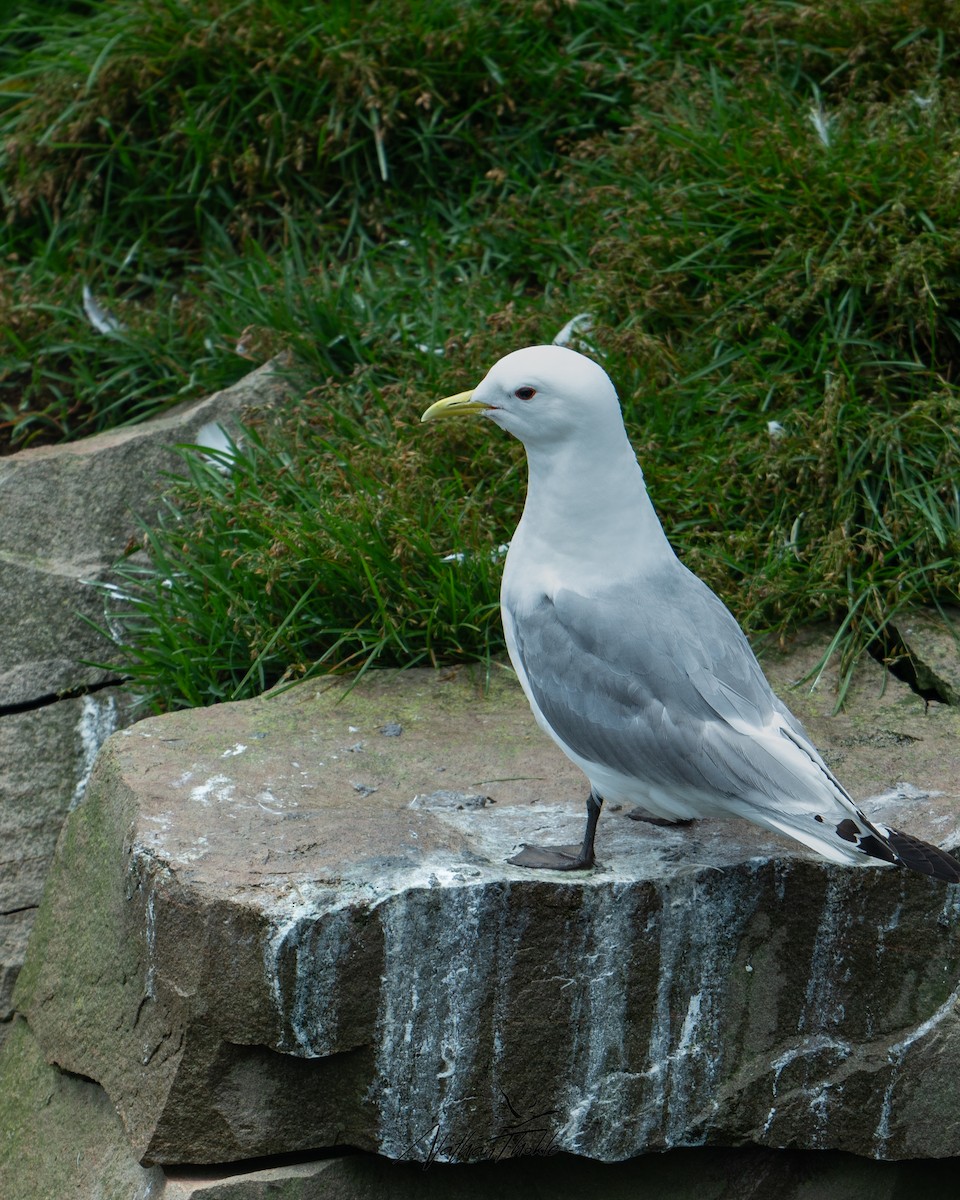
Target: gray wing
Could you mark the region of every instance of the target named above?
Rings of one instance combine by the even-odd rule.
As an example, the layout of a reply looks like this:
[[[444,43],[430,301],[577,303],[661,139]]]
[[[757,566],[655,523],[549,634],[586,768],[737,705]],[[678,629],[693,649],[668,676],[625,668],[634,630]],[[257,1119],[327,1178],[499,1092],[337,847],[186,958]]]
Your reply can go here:
[[[557,736],[582,758],[663,787],[685,787],[734,797],[810,803],[826,782],[829,792],[845,795],[793,717],[772,692],[739,626],[721,601],[698,578],[677,562],[631,587],[620,585],[588,597],[566,588],[544,597],[530,610],[513,614],[517,650],[537,704]]]

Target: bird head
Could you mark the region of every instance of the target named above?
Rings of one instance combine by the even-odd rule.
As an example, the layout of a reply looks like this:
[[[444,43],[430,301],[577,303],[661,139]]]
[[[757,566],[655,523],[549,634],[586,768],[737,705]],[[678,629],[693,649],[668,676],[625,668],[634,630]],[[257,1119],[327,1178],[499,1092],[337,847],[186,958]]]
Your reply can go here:
[[[610,427],[622,429],[622,419],[615,390],[605,371],[589,358],[565,347],[546,345],[517,350],[500,359],[476,388],[437,401],[424,412],[421,422],[476,413],[486,417],[519,439],[528,448],[546,446],[572,438],[583,439],[586,433]]]

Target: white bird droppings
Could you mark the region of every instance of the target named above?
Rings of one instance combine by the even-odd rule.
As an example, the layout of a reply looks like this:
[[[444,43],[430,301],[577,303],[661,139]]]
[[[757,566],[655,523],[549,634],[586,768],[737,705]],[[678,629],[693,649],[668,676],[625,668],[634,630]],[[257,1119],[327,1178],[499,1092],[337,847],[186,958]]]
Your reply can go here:
[[[217,774],[210,777],[206,782],[191,789],[190,796],[191,800],[207,805],[213,800],[220,802],[230,799],[235,791],[235,785],[227,775]]]

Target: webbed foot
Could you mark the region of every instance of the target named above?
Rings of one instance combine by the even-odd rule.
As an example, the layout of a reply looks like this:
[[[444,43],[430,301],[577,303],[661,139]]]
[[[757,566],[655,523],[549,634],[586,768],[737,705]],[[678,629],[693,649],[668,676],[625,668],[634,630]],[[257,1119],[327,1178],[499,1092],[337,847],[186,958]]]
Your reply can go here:
[[[508,863],[533,869],[543,869],[568,871],[589,869],[595,866],[594,843],[596,827],[603,801],[592,789],[586,801],[587,815],[586,827],[582,844],[550,847],[525,844],[519,853],[508,859]]]
[[[525,844],[521,851],[507,860],[511,864],[534,869],[543,869],[569,871],[590,869],[596,864],[592,852],[585,858],[582,852],[583,848],[580,844],[551,847]]]
[[[626,814],[629,819],[646,823],[657,827],[676,828],[684,828],[694,824],[695,818],[678,819],[662,818],[651,814],[641,807],[637,807]]]

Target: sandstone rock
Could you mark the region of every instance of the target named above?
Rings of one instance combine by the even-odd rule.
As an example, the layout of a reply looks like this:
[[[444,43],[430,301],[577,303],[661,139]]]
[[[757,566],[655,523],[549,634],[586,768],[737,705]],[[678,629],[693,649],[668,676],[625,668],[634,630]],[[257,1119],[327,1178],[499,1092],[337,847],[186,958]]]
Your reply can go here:
[[[275,402],[289,387],[273,364],[266,364],[233,387],[139,425],[112,431],[69,444],[31,449],[0,459],[0,594],[4,595],[6,636],[0,638],[0,710],[106,677],[105,673],[80,667],[79,659],[102,660],[111,648],[82,618],[103,622],[103,603],[87,581],[104,579],[138,529],[137,517],[148,519],[155,513],[164,472],[177,471],[180,461],[174,453],[175,444],[194,441],[200,428],[212,422],[235,423],[243,410]]]
[[[137,1163],[113,1107],[100,1086],[47,1066],[25,1022],[18,1021],[0,1056],[0,1195],[10,1200],[200,1200],[438,1200],[525,1200],[544,1196],[556,1200],[684,1200],[729,1197],[780,1200],[846,1200],[858,1195],[884,1200],[925,1193],[950,1195],[954,1184],[952,1163],[878,1163],[830,1152],[780,1152],[755,1148],[682,1150],[611,1165],[593,1163],[564,1154],[466,1166],[398,1164],[367,1153],[203,1168],[192,1166],[144,1168]]]
[[[290,1200],[453,1200],[530,1200],[534,1197],[565,1200],[693,1200],[851,1200],[855,1197],[889,1200],[931,1192],[949,1195],[956,1182],[949,1163],[880,1164],[837,1153],[782,1153],[747,1147],[743,1150],[689,1150],[602,1165],[562,1155],[545,1160],[527,1160],[468,1166],[432,1165],[429,1170],[362,1155],[218,1180],[195,1182],[182,1191],[180,1181],[169,1181],[158,1200],[264,1200],[280,1193]]]
[[[49,864],[62,820],[70,804],[77,800],[91,769],[98,748],[118,726],[124,697],[114,688],[34,709],[0,721],[0,761],[4,770],[3,803],[0,807],[0,913],[8,913],[39,905]],[[43,753],[31,754],[28,750],[46,748]]]
[[[6,1200],[59,1200],[68,1196],[86,1200],[146,1200],[163,1187],[163,1173],[157,1168],[144,1168],[133,1158],[112,1105],[102,1089],[91,1081],[68,1076],[49,1067],[24,1021],[17,1019],[2,1050],[3,1085],[0,1091],[0,1192]]]
[[[960,1043],[959,891],[904,872],[833,867],[743,822],[705,821],[685,830],[648,827],[612,811],[600,818],[598,871],[584,876],[532,874],[505,862],[520,841],[581,833],[584,787],[578,774],[536,728],[516,685],[499,673],[485,692],[468,672],[446,674],[373,672],[358,683],[309,684],[259,700],[148,720],[113,737],[102,752],[85,800],[68,821],[16,999],[49,1062],[98,1081],[118,1107],[136,1157],[147,1163],[212,1163],[350,1145],[400,1159],[462,1162],[561,1151],[610,1162],[649,1151],[696,1144],[834,1148],[887,1159],[960,1154]],[[958,713],[922,701],[867,661],[854,687],[855,716],[832,717],[829,688],[789,700],[858,797],[900,783],[882,805],[883,816],[924,837],[954,845],[960,823]],[[822,640],[806,639],[793,659],[766,663],[780,690],[817,660]],[[488,797],[487,803],[423,803],[436,793]]]
[[[113,688],[0,718],[0,771],[3,777],[0,807],[0,1022],[10,1020],[12,987],[23,959],[27,938],[40,900],[59,832],[69,806],[78,799],[100,745],[119,724],[130,699]]]
[[[914,608],[897,617],[894,623],[894,633],[900,639],[910,658],[916,677],[916,687],[922,693],[933,694],[952,705],[960,705],[960,610],[946,607],[942,613],[934,610]]]
[[[61,446],[36,448],[0,459],[0,594],[4,601],[3,633],[0,637],[0,1038],[10,1015],[10,990],[21,963],[23,948],[63,819],[91,767],[93,755],[109,732],[130,720],[130,706],[110,684],[111,673],[82,661],[109,661],[114,651],[88,621],[104,622],[103,601],[89,580],[104,580],[137,529],[136,516],[152,517],[162,485],[162,473],[178,469],[174,444],[193,441],[207,422],[235,422],[242,411],[275,402],[287,386],[274,367],[264,367],[230,389],[146,423]]]
[[[0,1045],[8,1024],[13,1019],[13,989],[26,954],[29,938],[36,912],[36,907],[29,907],[9,913],[0,913],[0,1023]]]

